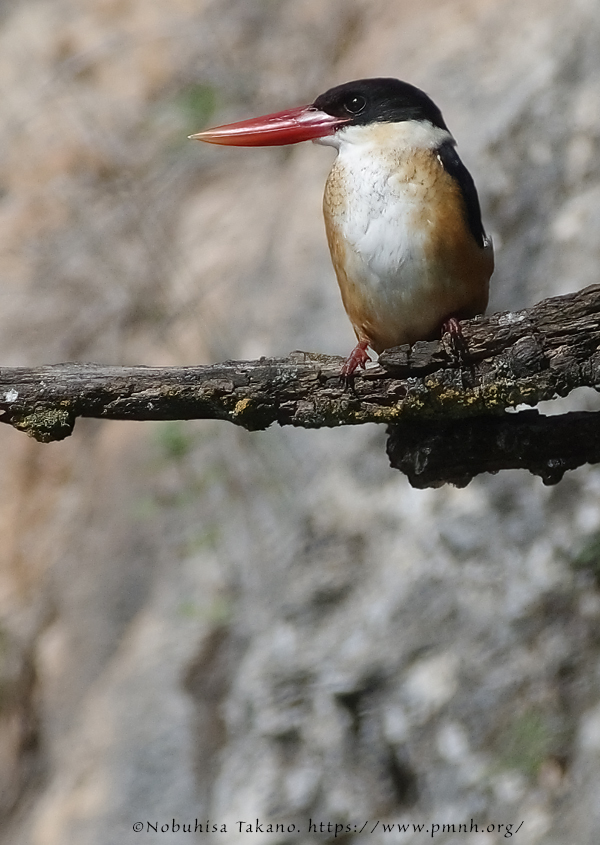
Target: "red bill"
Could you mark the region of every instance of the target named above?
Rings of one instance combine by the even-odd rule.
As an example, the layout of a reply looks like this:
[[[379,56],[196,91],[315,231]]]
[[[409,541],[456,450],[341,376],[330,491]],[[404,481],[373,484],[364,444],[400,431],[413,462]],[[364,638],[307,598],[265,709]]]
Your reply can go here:
[[[212,128],[189,136],[190,138],[214,144],[238,146],[268,146],[292,144],[315,139],[331,135],[353,117],[343,118],[333,116],[312,106],[307,105],[243,121]]]

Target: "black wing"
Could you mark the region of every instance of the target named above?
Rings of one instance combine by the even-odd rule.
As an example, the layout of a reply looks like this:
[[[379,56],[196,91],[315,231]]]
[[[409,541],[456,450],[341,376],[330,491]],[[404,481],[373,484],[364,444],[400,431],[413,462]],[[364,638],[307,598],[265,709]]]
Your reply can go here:
[[[479,246],[483,248],[489,242],[482,224],[480,206],[477,191],[473,180],[469,172],[462,162],[452,142],[446,142],[438,148],[437,153],[442,164],[447,173],[455,179],[459,186],[463,197],[467,219],[470,230]]]

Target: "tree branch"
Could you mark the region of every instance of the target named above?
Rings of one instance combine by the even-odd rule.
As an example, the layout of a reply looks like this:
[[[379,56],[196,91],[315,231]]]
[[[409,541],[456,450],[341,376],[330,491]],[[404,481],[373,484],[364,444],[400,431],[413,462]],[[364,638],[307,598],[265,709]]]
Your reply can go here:
[[[450,421],[431,421],[409,422],[388,428],[387,452],[391,465],[406,474],[412,486],[417,488],[438,487],[448,482],[463,488],[478,474],[485,472],[496,473],[501,470],[523,468],[540,477],[546,485],[557,484],[566,472],[584,464],[600,462],[600,413],[573,412],[549,417],[539,414],[535,409],[517,413]]]
[[[459,356],[447,335],[440,341],[418,343],[383,352],[377,364],[357,376],[349,388],[338,379],[342,358],[297,352],[286,358],[177,368],[105,367],[93,364],[61,364],[33,369],[0,368],[0,419],[44,442],[62,439],[71,433],[76,417],[147,420],[184,419],[224,419],[254,431],[275,423],[313,428],[374,422],[392,425],[388,450],[392,464],[408,474],[412,484],[423,487],[448,481],[464,484],[476,473],[520,465],[540,474],[548,484],[556,481],[567,468],[599,459],[596,448],[597,415],[574,415],[546,418],[530,412],[506,415],[505,409],[566,395],[576,387],[600,385],[600,286],[592,286],[578,293],[546,300],[526,311],[499,313],[462,323],[466,352]],[[584,431],[587,443],[578,450],[571,448],[578,431]],[[548,452],[541,452],[538,439],[543,438]],[[512,449],[501,446],[511,440]]]

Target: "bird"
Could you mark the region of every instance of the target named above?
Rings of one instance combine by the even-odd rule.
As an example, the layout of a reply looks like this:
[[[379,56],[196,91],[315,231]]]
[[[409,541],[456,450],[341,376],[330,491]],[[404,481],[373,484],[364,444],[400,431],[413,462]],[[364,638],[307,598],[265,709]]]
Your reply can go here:
[[[494,268],[493,242],[484,230],[477,191],[472,177],[456,151],[456,143],[438,107],[425,92],[411,84],[394,78],[365,78],[341,84],[318,96],[311,104],[200,131],[189,138],[213,144],[241,146],[276,146],[311,140],[336,149],[337,155],[325,185],[323,209],[327,239],[343,303],[358,342],[343,364],[341,375],[347,379],[370,360],[368,347],[378,354],[387,349],[421,340],[434,340],[449,331],[455,340],[462,338],[460,321],[484,313],[488,303],[490,278]]]

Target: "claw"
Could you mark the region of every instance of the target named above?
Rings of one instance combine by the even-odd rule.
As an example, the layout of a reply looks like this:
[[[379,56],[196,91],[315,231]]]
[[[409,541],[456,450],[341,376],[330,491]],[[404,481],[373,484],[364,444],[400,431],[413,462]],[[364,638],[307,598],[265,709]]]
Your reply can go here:
[[[456,316],[450,316],[442,325],[442,333],[448,333],[455,337],[462,337],[462,328],[460,322]]]
[[[457,360],[457,364],[466,364],[468,360],[468,346],[465,338],[463,334],[461,325],[459,319],[455,316],[450,316],[444,322],[441,327],[442,335],[448,333],[450,336],[451,345]]]
[[[358,367],[364,369],[367,362],[371,360],[371,359],[366,350],[369,342],[364,341],[357,344],[343,364],[341,371],[341,375],[342,379],[347,380],[352,376]]]

